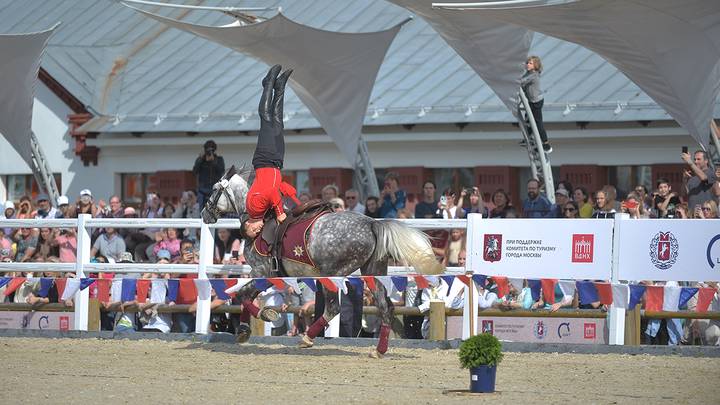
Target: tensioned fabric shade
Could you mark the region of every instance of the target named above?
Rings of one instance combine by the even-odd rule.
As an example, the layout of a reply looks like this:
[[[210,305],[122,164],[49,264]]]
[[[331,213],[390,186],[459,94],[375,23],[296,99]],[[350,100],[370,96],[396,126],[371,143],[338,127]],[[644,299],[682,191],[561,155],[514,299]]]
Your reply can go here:
[[[620,70],[661,106],[706,149],[709,141],[710,122],[720,87],[720,1],[715,0],[515,0],[507,1],[464,3],[433,3],[436,8],[463,10],[456,13],[475,17],[479,22],[489,18],[525,27],[532,30],[582,45],[602,56]]]
[[[31,131],[32,114],[35,88],[42,55],[49,39],[57,25],[45,31],[33,33],[13,34],[0,34],[0,78],[2,85],[0,92],[0,132],[28,165],[32,168]]]
[[[524,63],[532,42],[533,33],[522,27],[506,23],[474,13],[460,13],[450,10],[432,9],[432,0],[388,0],[393,3],[405,8],[423,17],[439,34],[475,71],[492,89],[504,104],[514,113],[517,93],[519,88],[519,79],[524,70]]]
[[[293,68],[294,72],[290,78],[290,86],[301,100],[315,116],[349,162],[353,165],[356,160],[363,122],[371,92],[378,72],[388,48],[404,22],[384,31],[365,33],[342,33],[325,31],[299,24],[279,14],[267,20],[250,25],[213,27],[188,23],[157,15],[125,4],[135,10],[172,27],[187,31],[254,57],[270,65],[281,64],[285,68]]]

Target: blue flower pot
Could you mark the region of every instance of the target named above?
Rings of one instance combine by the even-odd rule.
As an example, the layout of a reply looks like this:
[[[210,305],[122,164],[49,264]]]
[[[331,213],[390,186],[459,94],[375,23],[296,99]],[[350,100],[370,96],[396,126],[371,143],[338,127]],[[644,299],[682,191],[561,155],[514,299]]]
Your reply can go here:
[[[495,391],[496,370],[496,366],[482,365],[478,367],[470,368],[471,381],[470,382],[470,391],[474,393],[491,393]]]

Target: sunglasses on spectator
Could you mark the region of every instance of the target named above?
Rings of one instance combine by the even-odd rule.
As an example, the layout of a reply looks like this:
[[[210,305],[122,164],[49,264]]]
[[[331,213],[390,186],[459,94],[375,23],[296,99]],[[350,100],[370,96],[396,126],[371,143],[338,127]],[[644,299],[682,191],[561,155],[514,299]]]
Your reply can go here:
[[[564,211],[567,212],[575,212],[576,210],[576,209],[572,207],[567,207],[569,208],[565,208]]]
[[[702,207],[702,211],[710,211],[713,209],[710,207]]]
[[[346,196],[345,199],[355,199],[358,197],[354,196]]]

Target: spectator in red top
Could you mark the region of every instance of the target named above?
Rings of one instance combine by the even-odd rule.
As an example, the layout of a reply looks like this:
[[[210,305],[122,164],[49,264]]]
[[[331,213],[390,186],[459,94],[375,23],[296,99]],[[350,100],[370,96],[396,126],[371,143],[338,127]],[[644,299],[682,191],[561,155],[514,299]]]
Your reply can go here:
[[[254,155],[252,161],[256,176],[246,198],[246,210],[250,218],[243,224],[243,231],[248,237],[253,238],[259,234],[264,224],[264,218],[267,212],[272,210],[278,222],[283,222],[286,218],[282,203],[282,196],[289,197],[299,204],[294,187],[282,181],[281,170],[283,166],[285,150],[283,126],[283,109],[285,85],[293,69],[286,70],[278,76],[282,68],[280,65],[274,65],[262,81],[263,88],[259,108],[259,115],[261,119],[261,127]]]

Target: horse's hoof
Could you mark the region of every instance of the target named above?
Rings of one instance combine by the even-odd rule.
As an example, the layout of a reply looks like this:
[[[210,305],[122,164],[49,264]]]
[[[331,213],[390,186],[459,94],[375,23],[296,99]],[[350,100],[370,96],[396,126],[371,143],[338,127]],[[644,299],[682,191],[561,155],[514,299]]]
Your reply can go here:
[[[259,315],[260,319],[261,319],[266,322],[273,322],[279,319],[280,318],[280,314],[275,310],[269,307],[266,307],[261,310]]]
[[[306,335],[303,335],[299,344],[298,343],[299,348],[309,348],[313,346],[314,344],[313,340]]]
[[[246,324],[242,324],[238,326],[238,328],[236,336],[236,341],[238,344],[242,344],[247,342],[250,338],[251,334],[251,328]]]
[[[378,359],[382,359],[384,356],[384,354],[380,353],[377,349],[373,349],[369,354],[370,359],[371,358]]]

